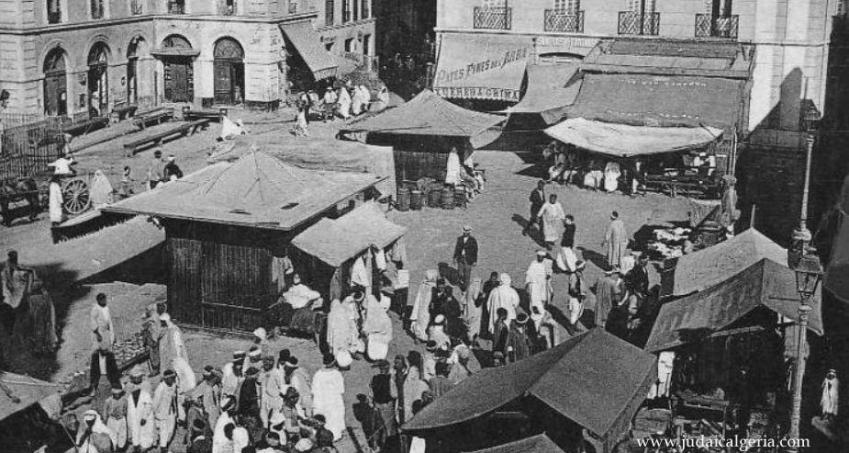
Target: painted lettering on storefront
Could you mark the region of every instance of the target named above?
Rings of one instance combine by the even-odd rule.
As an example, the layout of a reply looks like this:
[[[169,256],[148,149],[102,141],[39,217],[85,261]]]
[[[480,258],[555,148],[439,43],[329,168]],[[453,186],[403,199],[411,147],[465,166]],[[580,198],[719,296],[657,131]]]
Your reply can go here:
[[[530,48],[524,47],[505,51],[503,55],[500,55],[496,58],[489,58],[482,60],[469,63],[460,68],[454,69],[440,69],[437,74],[436,79],[436,84],[445,84],[463,80],[475,75],[503,68],[509,64],[526,60],[529,54]]]
[[[434,90],[440,97],[448,98],[471,99],[483,99],[509,101],[518,103],[520,96],[519,90],[499,88],[477,87],[435,87]]]

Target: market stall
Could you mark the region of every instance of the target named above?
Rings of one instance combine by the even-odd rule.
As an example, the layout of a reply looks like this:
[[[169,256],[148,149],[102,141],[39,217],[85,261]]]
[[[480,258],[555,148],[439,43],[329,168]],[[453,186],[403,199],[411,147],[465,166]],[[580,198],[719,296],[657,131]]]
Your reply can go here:
[[[470,137],[502,120],[500,116],[463,109],[441,98],[428,90],[424,90],[408,102],[375,115],[348,124],[340,133],[341,137],[352,140],[359,140],[369,144],[394,147],[396,179],[399,183],[398,205],[400,209],[419,208],[428,200],[428,205],[434,207],[453,207],[457,202],[463,204],[481,190],[483,185],[483,172],[475,166],[472,156],[473,148]],[[418,196],[414,201],[409,190],[419,191]]]

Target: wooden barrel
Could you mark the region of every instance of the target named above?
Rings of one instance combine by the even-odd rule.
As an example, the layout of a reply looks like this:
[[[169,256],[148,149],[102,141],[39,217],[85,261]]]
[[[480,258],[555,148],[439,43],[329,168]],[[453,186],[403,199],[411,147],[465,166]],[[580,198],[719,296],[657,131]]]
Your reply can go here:
[[[454,189],[451,187],[446,187],[442,189],[441,199],[442,209],[454,209]]]
[[[421,210],[423,206],[423,193],[419,190],[412,190],[410,193],[410,208],[413,210]]]
[[[428,206],[433,208],[437,208],[441,207],[441,189],[437,188],[431,188],[428,194]]]
[[[405,187],[400,187],[397,192],[397,209],[400,211],[408,211],[410,207],[410,191]]]

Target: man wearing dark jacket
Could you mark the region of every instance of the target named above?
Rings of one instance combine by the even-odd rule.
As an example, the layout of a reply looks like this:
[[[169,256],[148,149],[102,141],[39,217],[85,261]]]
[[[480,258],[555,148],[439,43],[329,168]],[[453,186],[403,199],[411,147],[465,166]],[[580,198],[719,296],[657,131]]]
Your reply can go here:
[[[463,227],[463,234],[457,240],[454,251],[453,258],[456,263],[461,278],[460,287],[465,292],[471,279],[472,268],[476,265],[478,258],[478,245],[474,237],[471,236],[471,227],[467,225]]]
[[[537,188],[532,191],[529,197],[529,200],[531,204],[530,209],[530,216],[526,226],[521,233],[525,236],[529,232],[531,227],[539,222],[539,212],[546,201],[546,195],[544,190],[546,182],[541,180],[538,184]]]

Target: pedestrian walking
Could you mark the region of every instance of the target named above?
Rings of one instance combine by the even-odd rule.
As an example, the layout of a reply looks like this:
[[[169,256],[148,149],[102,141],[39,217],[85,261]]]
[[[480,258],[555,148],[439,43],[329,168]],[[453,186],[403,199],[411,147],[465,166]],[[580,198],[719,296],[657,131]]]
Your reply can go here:
[[[539,211],[545,203],[546,198],[545,187],[546,181],[540,180],[536,188],[529,194],[530,208],[530,215],[527,223],[522,232],[523,235],[527,235],[534,224],[537,224],[538,228],[542,228],[538,221]]]
[[[628,239],[624,223],[620,218],[617,211],[612,211],[610,218],[610,223],[607,228],[602,246],[605,250],[607,261],[609,268],[620,266],[622,258],[625,256],[628,244]]]
[[[471,236],[472,227],[468,225],[463,227],[463,233],[456,241],[453,257],[459,271],[461,280],[459,286],[465,292],[471,279],[472,271],[478,260],[478,244],[475,238]]]
[[[550,194],[548,202],[543,205],[538,214],[539,220],[542,226],[544,241],[547,249],[551,250],[556,242],[561,238],[561,232],[563,228],[563,222],[566,216],[563,207],[557,200],[557,194]]]

